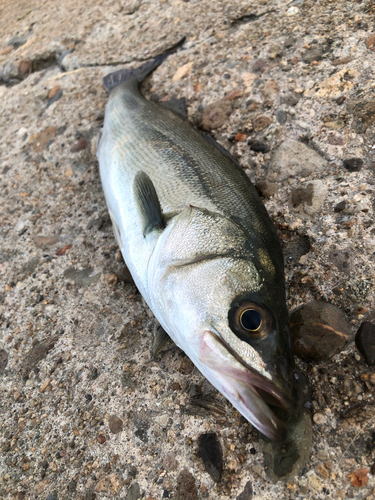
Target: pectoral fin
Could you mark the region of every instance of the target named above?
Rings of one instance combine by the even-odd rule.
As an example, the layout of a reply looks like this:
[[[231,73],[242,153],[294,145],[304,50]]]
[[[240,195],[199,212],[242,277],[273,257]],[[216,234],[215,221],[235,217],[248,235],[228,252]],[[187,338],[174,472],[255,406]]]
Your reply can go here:
[[[145,172],[141,171],[135,175],[133,185],[134,195],[140,218],[144,237],[156,230],[162,231],[165,228],[162,220],[161,208],[155,188],[149,176]]]

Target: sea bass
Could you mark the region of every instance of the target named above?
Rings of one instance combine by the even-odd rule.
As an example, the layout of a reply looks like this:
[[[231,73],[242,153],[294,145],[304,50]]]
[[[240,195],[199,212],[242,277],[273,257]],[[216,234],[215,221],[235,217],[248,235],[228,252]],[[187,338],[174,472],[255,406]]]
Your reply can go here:
[[[291,411],[295,404],[295,385],[294,362],[289,333],[289,321],[285,300],[283,255],[276,232],[264,206],[254,187],[234,158],[211,138],[199,132],[178,112],[145,99],[139,91],[140,82],[163,60],[164,56],[133,70],[124,70],[110,74],[103,80],[109,93],[102,136],[98,148],[101,181],[118,244],[137,287],[165,331],[189,357],[201,372],[261,433],[274,440],[284,439],[285,423],[276,416],[273,406]]]

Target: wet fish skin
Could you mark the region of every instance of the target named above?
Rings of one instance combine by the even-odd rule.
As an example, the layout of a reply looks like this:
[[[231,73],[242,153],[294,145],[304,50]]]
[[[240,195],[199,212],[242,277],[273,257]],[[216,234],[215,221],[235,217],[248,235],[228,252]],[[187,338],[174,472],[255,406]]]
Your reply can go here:
[[[229,153],[205,138],[182,115],[145,99],[139,91],[139,79],[133,78],[117,86],[111,91],[106,109],[103,133],[98,150],[101,180],[116,237],[127,265],[139,290],[164,329],[215,387],[226,396],[237,409],[264,434],[273,439],[281,439],[285,429],[266,402],[290,409],[295,395],[294,362],[290,341],[285,295],[282,251],[273,225],[253,185]],[[254,304],[262,318],[262,335],[234,330],[232,322],[242,304]]]

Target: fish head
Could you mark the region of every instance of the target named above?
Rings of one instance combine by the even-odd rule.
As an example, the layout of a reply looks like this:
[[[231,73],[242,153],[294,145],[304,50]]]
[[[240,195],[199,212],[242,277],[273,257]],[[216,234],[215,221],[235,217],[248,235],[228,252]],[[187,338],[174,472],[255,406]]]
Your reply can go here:
[[[156,246],[150,262],[149,282],[158,319],[172,338],[186,353],[203,374],[260,432],[274,440],[283,439],[285,432],[285,425],[275,414],[273,407],[278,407],[292,412],[295,406],[294,395],[295,389],[294,362],[289,335],[288,316],[285,301],[283,270],[276,269],[265,248],[249,243],[248,235],[234,222],[223,215],[210,213],[205,210],[189,207],[183,211],[165,230]]]

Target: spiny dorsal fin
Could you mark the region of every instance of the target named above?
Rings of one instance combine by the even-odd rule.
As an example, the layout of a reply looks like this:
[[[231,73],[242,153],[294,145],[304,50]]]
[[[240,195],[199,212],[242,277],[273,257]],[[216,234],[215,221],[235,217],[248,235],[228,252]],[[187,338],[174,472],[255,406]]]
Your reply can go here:
[[[142,226],[142,231],[144,236],[156,229],[163,230],[164,228],[159,200],[154,186],[149,176],[144,171],[139,171],[134,178],[133,185],[134,194],[141,220]]]

